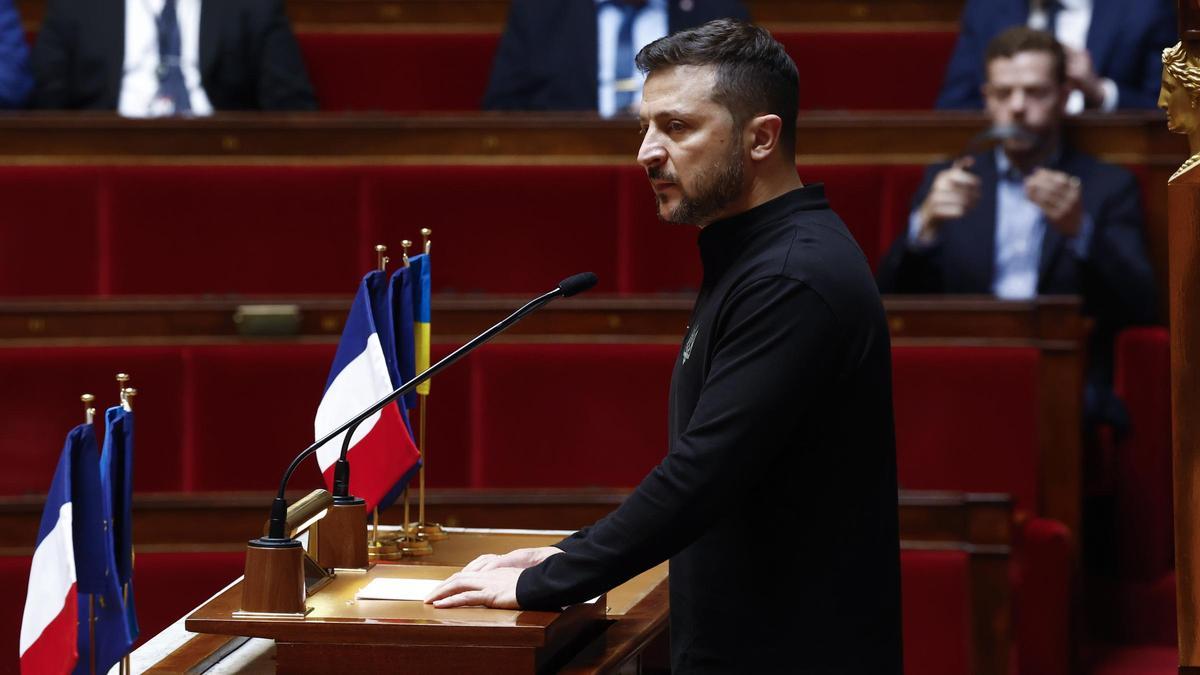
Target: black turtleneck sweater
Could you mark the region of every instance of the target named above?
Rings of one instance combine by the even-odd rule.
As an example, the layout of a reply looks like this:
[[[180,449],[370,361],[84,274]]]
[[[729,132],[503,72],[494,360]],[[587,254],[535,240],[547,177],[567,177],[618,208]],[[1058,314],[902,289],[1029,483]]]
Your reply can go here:
[[[829,207],[820,184],[794,190],[746,212],[710,225],[698,235],[705,276],[671,380],[668,454],[616,511],[556,545],[565,551],[520,574],[517,601],[526,609],[550,609],[588,600],[669,558],[673,673],[799,673],[884,675],[901,672],[899,544],[889,337],[884,312],[868,263],[841,220]]]

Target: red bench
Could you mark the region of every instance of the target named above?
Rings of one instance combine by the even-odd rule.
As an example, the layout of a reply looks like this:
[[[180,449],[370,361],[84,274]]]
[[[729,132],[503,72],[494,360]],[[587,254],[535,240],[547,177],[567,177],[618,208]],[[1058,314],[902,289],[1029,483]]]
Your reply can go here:
[[[1121,638],[1132,643],[1174,645],[1176,641],[1171,412],[1169,333],[1164,327],[1127,329],[1118,336],[1115,349],[1114,389],[1127,407],[1130,418],[1130,433],[1117,445],[1115,478],[1116,506],[1116,538],[1119,572],[1116,613],[1121,619],[1117,627]]]
[[[477,110],[483,98],[499,33],[336,32],[301,32],[297,37],[322,110],[424,111],[439,110]],[[954,31],[836,31],[775,31],[775,35],[796,62],[800,72],[800,106],[806,110],[895,110],[932,108],[956,38]],[[869,87],[859,86],[865,74],[874,72],[880,63],[903,63],[905,67],[886,77],[873,79]]]
[[[536,293],[571,273],[590,269],[600,276],[599,292],[648,293],[695,290],[700,280],[695,228],[660,222],[642,169],[631,162],[624,166],[220,166],[0,167],[0,195],[14,205],[0,234],[0,297],[119,295],[243,295],[350,294],[363,273],[374,265],[373,245],[384,241],[397,255],[401,238],[417,239],[421,227],[433,228],[438,263],[433,277],[435,291]],[[831,201],[874,264],[895,227],[881,205],[888,203],[891,168],[859,166],[801,166],[803,180],[826,182]],[[205,185],[202,199],[193,187]]]

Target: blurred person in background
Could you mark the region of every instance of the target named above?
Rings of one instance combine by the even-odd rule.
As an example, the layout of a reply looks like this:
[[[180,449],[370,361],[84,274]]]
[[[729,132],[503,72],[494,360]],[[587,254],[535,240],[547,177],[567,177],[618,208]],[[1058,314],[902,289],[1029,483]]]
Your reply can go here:
[[[1080,295],[1084,313],[1096,320],[1090,341],[1084,421],[1110,423],[1120,432],[1128,423],[1124,409],[1112,392],[1112,351],[1114,338],[1123,326],[1154,322],[1156,301],[1153,271],[1145,250],[1143,215],[1138,185],[1132,173],[1074,149],[1062,136],[1062,123],[1072,86],[1066,73],[1068,54],[1050,34],[1020,26],[1001,33],[988,47],[985,100],[994,129],[1014,129],[995,149],[930,167],[915,197],[907,231],[898,238],[879,267],[878,282],[882,293],[989,294],[1003,299],[1028,300],[1040,295]]]
[[[636,115],[644,76],[634,66],[634,55],[643,47],[658,38],[720,18],[750,19],[747,10],[736,0],[527,0],[514,0],[497,52],[482,107],[487,110],[578,110],[597,111],[606,118],[619,114]]]
[[[13,0],[0,0],[0,109],[23,108],[32,85],[32,77],[29,70],[28,50],[20,17]]]
[[[35,84],[32,100],[34,108],[65,110],[114,110],[129,118],[182,115],[201,116],[224,110],[315,110],[317,106],[301,55],[281,0],[50,0],[32,55]]]
[[[985,79],[985,50],[990,41],[1005,30],[1014,26],[1025,26],[1050,33],[1065,47],[1066,69],[1070,90],[1066,111],[1072,115],[1086,110],[1151,109],[1156,105],[1161,69],[1161,51],[1176,42],[1176,0],[967,0],[963,13],[959,36],[936,105],[937,109],[979,109],[983,107],[981,88]]]

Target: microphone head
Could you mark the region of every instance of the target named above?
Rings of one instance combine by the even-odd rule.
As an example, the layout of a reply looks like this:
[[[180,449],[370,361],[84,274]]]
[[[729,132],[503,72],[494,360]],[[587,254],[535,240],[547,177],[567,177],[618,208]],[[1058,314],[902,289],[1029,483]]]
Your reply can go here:
[[[561,281],[558,287],[563,297],[569,297],[585,291],[593,287],[598,282],[598,278],[593,272],[587,272],[574,275]]]

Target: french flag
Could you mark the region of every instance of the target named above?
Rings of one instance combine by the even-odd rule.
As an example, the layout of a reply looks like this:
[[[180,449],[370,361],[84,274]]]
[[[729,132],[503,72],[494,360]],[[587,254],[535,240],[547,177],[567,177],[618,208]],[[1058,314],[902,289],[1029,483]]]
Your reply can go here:
[[[314,424],[316,438],[321,438],[393,390],[386,353],[395,350],[389,332],[385,327],[382,337],[375,318],[391,315],[386,311],[386,277],[381,271],[367,273],[360,285],[346,322]],[[397,404],[390,404],[360,424],[352,435],[348,457],[350,464],[350,493],[365,500],[367,511],[372,510],[418,461],[419,456]],[[317,450],[317,462],[327,485],[332,489],[334,468],[344,441],[344,432]]]
[[[21,628],[19,646],[21,672],[29,674],[69,673],[74,667],[78,658],[77,645],[78,616],[77,583],[74,557],[71,489],[72,467],[89,443],[94,452],[96,444],[94,431],[90,425],[81,425],[70,432],[55,473],[43,512],[32,563]]]

